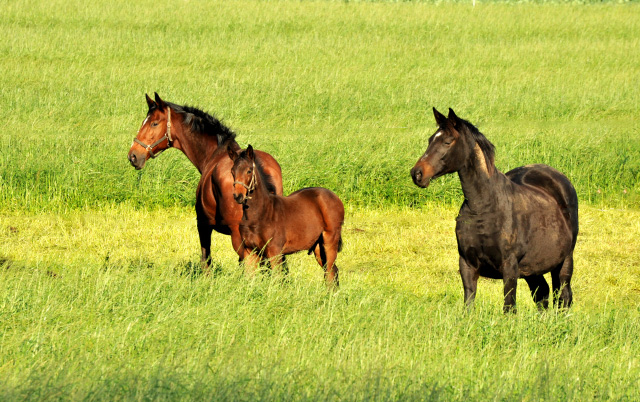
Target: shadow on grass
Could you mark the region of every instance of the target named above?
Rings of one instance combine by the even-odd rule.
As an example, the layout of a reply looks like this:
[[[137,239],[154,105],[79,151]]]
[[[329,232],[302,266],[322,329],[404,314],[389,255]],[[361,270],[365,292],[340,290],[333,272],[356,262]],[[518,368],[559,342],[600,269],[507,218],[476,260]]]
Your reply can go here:
[[[0,257],[0,269],[4,269],[7,270],[11,268],[13,264],[13,261],[9,258],[1,256]]]
[[[209,276],[215,278],[219,276],[223,273],[222,264],[217,261],[209,261],[209,267],[208,272],[204,270],[202,262],[187,261],[181,263],[177,265],[176,270],[180,276],[187,277],[194,280],[203,276]]]

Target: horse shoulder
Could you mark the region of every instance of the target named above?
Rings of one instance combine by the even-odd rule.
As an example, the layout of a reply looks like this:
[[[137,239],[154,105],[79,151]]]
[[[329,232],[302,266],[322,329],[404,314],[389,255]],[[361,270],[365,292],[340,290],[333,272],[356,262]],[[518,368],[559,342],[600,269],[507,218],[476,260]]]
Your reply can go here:
[[[283,195],[282,175],[281,168],[278,162],[269,154],[263,151],[255,150],[256,157],[262,166],[263,170],[266,175],[270,176],[272,181],[276,187],[276,194]]]
[[[215,219],[217,203],[213,193],[211,178],[212,169],[208,169],[203,172],[199,181],[196,191],[196,209],[199,220],[206,217],[210,224],[215,224]]]
[[[237,204],[233,198],[233,177],[231,174],[231,160],[225,155],[220,154],[208,163],[202,175],[198,185],[197,196],[197,200],[202,204],[202,208],[209,219],[211,224],[224,227],[228,225],[238,225],[242,217],[242,208]]]

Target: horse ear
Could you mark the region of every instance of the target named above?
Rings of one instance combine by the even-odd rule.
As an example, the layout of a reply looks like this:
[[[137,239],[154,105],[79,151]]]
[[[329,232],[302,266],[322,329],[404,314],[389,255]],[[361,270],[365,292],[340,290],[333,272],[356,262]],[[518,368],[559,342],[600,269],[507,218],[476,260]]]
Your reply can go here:
[[[157,104],[145,93],[146,100],[149,108],[149,110],[151,110],[157,107]]]
[[[442,114],[434,107],[433,106],[433,111],[435,119],[438,125],[442,127],[443,126],[446,124],[447,118]]]
[[[165,109],[167,105],[165,101],[163,101],[157,93],[158,92],[154,92],[155,96],[155,101],[160,109]]]
[[[253,160],[254,160],[254,156],[255,158],[253,147],[250,145],[249,144],[246,150],[246,155],[248,159]]]
[[[459,119],[453,110],[454,109],[449,108],[448,119],[450,120],[454,127],[456,126]]]
[[[229,156],[232,161],[235,161],[238,157],[238,155],[232,148],[230,143],[228,146],[227,144],[227,151]]]

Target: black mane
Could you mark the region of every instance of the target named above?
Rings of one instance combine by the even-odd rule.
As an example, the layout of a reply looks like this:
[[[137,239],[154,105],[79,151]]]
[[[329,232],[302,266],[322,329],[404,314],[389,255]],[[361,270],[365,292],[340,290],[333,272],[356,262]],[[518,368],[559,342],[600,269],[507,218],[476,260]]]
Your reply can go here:
[[[184,105],[184,106],[168,103],[169,106],[176,112],[183,115],[184,124],[190,126],[191,131],[207,135],[216,135],[218,138],[218,144],[220,145],[230,140],[235,140],[236,135],[231,129],[227,127],[217,118],[195,107]]]
[[[491,172],[495,169],[495,147],[475,126],[468,121],[460,118],[457,119],[464,124],[463,126],[473,138],[480,147],[484,155],[487,166],[488,171]]]
[[[254,157],[255,166],[261,180],[265,185],[269,193],[275,194],[277,193],[275,184],[272,177],[264,172],[264,169],[261,163]],[[239,154],[239,158],[249,159],[247,157],[246,149],[244,150]]]

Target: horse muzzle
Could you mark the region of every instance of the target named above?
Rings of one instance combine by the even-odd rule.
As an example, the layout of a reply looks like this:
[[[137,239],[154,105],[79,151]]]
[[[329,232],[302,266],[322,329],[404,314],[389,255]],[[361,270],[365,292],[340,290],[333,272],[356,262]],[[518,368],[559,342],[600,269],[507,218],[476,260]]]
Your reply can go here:
[[[427,188],[430,183],[431,175],[425,174],[424,169],[420,166],[416,166],[410,170],[411,176],[415,185],[422,188]]]
[[[146,157],[141,157],[137,155],[132,151],[128,154],[128,159],[132,166],[137,170],[138,170],[142,169],[146,161]]]
[[[235,201],[239,204],[244,204],[246,200],[246,197],[242,194],[235,194],[234,192],[233,196]]]

